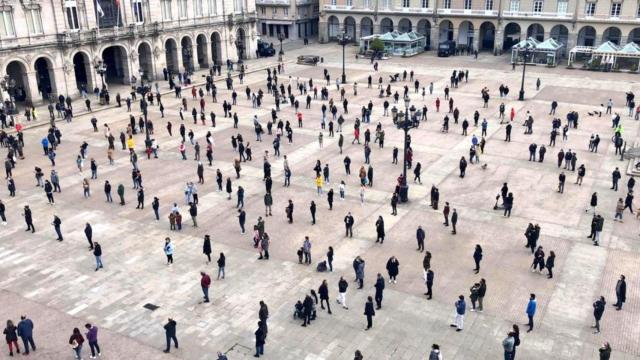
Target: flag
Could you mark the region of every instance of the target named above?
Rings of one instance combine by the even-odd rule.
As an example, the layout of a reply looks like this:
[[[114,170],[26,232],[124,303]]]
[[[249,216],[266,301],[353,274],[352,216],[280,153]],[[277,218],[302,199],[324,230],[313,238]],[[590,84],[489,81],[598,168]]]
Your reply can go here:
[[[105,15],[103,10],[99,2],[99,0],[96,0],[97,10],[97,12],[100,17],[104,17],[104,15]]]
[[[115,4],[116,8],[119,8],[120,4],[120,0],[115,0]]]

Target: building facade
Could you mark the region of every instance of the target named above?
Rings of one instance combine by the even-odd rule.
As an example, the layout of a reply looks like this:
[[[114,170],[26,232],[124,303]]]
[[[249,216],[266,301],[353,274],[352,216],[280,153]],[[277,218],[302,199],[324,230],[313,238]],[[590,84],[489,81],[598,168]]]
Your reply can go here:
[[[315,37],[318,33],[319,0],[255,0],[258,23],[258,30],[261,35],[277,38],[279,33],[282,33],[286,39],[301,39]]]
[[[450,40],[474,50],[486,50],[498,52],[508,49],[520,40],[530,37],[542,40],[550,37],[566,45],[565,52],[576,46],[596,46],[606,41],[624,45],[628,42],[640,43],[640,4],[638,0],[321,0],[321,5],[319,37],[321,42],[332,41],[345,30],[355,41],[362,36],[396,30],[400,32],[415,31],[427,37],[427,43],[433,47],[442,41]]]
[[[255,57],[256,29],[255,4],[250,0],[65,0],[53,1],[31,0],[2,0],[0,12],[0,76],[10,80],[13,95],[17,101],[30,101],[36,103],[48,96],[79,94],[79,89],[84,86],[90,93],[94,87],[100,87],[102,79],[107,83],[131,84],[132,76],[150,81],[162,78],[164,68],[175,72],[204,68],[232,59]],[[102,77],[96,73],[100,64],[106,65],[106,71]]]

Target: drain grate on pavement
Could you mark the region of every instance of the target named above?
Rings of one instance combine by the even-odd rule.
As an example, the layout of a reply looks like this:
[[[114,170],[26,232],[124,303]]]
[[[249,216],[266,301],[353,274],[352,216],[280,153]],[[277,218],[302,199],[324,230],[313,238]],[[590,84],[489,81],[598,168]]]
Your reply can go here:
[[[144,305],[143,308],[153,311],[154,311],[159,308],[159,306],[149,303],[148,303]]]

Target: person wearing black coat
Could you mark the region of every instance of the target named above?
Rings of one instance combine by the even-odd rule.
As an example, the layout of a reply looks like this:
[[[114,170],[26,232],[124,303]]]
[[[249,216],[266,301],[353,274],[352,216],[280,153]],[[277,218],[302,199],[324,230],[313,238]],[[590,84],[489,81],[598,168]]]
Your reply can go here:
[[[476,274],[478,274],[480,270],[480,263],[482,259],[483,254],[483,250],[479,244],[476,244],[475,249],[473,254],[473,258],[475,263],[475,268],[474,270]]]
[[[460,178],[464,178],[466,172],[467,162],[465,158],[463,157],[461,157],[459,164],[460,174],[459,176]]]
[[[386,269],[387,269],[389,277],[389,282],[392,283],[390,282],[397,283],[396,278],[399,273],[399,262],[395,256],[392,256],[388,261],[386,265]]]
[[[378,273],[376,282],[374,286],[376,290],[375,293],[376,309],[381,309],[381,306],[383,298],[383,292],[385,287],[385,283],[384,279],[380,273]]]
[[[545,267],[547,268],[548,272],[548,277],[549,279],[553,278],[553,274],[552,270],[555,264],[555,253],[552,251],[550,251],[549,255],[546,262]]]
[[[176,328],[177,324],[176,321],[171,318],[168,318],[168,322],[164,325],[166,341],[166,348],[163,352],[168,353],[170,352],[170,348],[171,340],[173,340],[176,349],[178,349],[178,341],[176,335]]]
[[[259,357],[264,354],[264,350],[265,340],[266,335],[263,330],[263,326],[262,321],[258,321],[258,328],[255,332],[255,341],[256,353],[253,357]]]
[[[303,317],[304,322],[301,326],[305,327],[310,323],[313,310],[313,304],[314,306],[313,299],[308,295],[306,295],[304,300],[303,303]]]
[[[382,216],[379,216],[375,224],[376,228],[377,237],[376,239],[376,243],[380,242],[381,245],[384,241],[385,234],[384,223]]]
[[[27,228],[25,231],[27,231],[31,230],[32,233],[35,233],[35,228],[33,225],[32,214],[31,210],[28,205],[25,205],[23,214]]]
[[[416,232],[416,237],[418,245],[417,251],[421,251],[420,252],[424,251],[424,241],[426,236],[425,231],[421,228],[423,227],[419,226]]]
[[[158,197],[154,197],[152,203],[152,209],[153,209],[156,220],[159,221],[160,217],[159,216],[159,206],[160,206]]]
[[[456,226],[458,218],[458,215],[456,210],[454,207],[451,217],[452,232],[451,233],[455,235],[456,233]]]
[[[15,347],[18,354],[20,354],[20,349],[17,341],[18,339],[17,331],[17,327],[13,323],[11,320],[7,320],[7,325],[3,332],[5,335],[5,340],[9,347],[10,352],[10,356],[13,356],[13,347]]]
[[[90,224],[90,223],[87,222],[84,229],[84,232],[88,242],[89,242],[89,250],[93,250],[94,245],[92,239],[92,228]]]
[[[52,224],[54,226],[54,230],[55,230],[58,237],[57,238],[58,241],[63,241],[63,237],[61,231],[61,222],[60,218],[55,215],[54,214],[54,218]]]
[[[221,275],[223,280],[225,278],[225,274],[226,258],[224,254],[224,253],[221,252],[217,261],[218,269],[218,274],[217,278],[219,281],[220,277]]]
[[[593,304],[594,311],[593,312],[594,317],[595,321],[595,325],[591,327],[596,329],[595,330],[594,334],[596,334],[600,333],[600,321],[602,317],[605,310],[605,308],[606,302],[604,297],[600,295],[600,298],[596,300]]]
[[[330,306],[329,297],[329,291],[327,283],[326,279],[325,281],[324,279],[318,290],[319,297],[320,299],[321,309],[324,309],[324,303],[326,302],[328,313],[328,314],[332,314]]]
[[[210,237],[208,234],[204,236],[203,249],[203,255],[204,253],[207,257],[207,263],[210,263],[211,261],[211,255],[212,251],[210,239]]]
[[[364,330],[369,330],[373,325],[373,316],[375,316],[375,312],[373,304],[373,300],[371,296],[368,296],[367,301],[365,305],[364,315],[366,316],[367,320],[367,326]]]
[[[427,296],[427,300],[431,300],[432,298],[432,289],[434,278],[434,273],[430,268],[426,273],[426,279],[427,293],[423,294]]]
[[[615,306],[618,311],[622,309],[622,305],[626,300],[626,285],[625,276],[621,274],[620,278],[617,283],[615,289],[617,302],[612,306]]]

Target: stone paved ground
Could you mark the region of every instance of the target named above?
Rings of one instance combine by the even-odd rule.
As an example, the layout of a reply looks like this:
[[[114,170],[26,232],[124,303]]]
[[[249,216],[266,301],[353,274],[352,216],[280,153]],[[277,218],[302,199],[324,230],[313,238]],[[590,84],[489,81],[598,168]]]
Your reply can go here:
[[[266,359],[350,359],[355,349],[361,349],[366,359],[424,359],[432,342],[440,344],[446,359],[495,359],[501,357],[501,342],[512,323],[526,323],[524,311],[530,291],[537,293],[539,301],[535,332],[522,335],[519,358],[596,359],[599,345],[610,340],[616,359],[637,359],[640,354],[640,294],[635,276],[640,270],[637,222],[627,212],[624,224],[611,221],[617,197],[626,193],[609,191],[611,170],[618,165],[624,171],[628,164],[614,158],[609,117],[591,118],[585,114],[611,96],[621,113],[626,90],[640,91],[634,75],[537,68],[527,69],[526,102],[515,101],[520,77],[503,59],[487,55],[441,59],[429,55],[381,62],[381,76],[413,68],[423,84],[433,80],[436,92],[424,100],[430,109],[428,122],[412,133],[415,160],[423,164],[422,185],[410,183],[411,203],[401,206],[397,217],[389,216],[392,185],[402,168],[391,163],[391,148],[402,145],[402,135],[382,112],[376,89],[366,90],[366,78],[372,69],[366,60],[354,61],[354,49],[347,48],[349,82],[359,82],[357,98],[347,85],[351,112],[346,115],[344,152],[352,158],[353,175],[345,176],[336,138],[324,137],[324,150],[317,143],[321,102],[314,100],[311,110],[304,110],[305,127],[296,128],[292,109],[285,105],[279,116],[293,123],[294,143],[281,145],[294,172],[291,188],[282,188],[282,159],[272,159],[274,183],[274,216],[265,219],[272,240],[271,261],[257,261],[250,234],[240,235],[233,201],[215,190],[215,168],[232,177],[231,135],[241,133],[252,145],[255,160],[243,164],[242,178],[233,183],[245,187],[249,228],[263,212],[262,155],[265,150],[271,150],[271,135],[262,143],[255,142],[251,120],[255,113],[265,125],[273,101],[255,111],[239,92],[240,129],[233,129],[230,121],[221,117],[221,101],[230,94],[221,89],[218,104],[206,104],[218,114],[218,127],[189,125],[202,145],[207,131],[213,131],[215,166],[205,168],[206,183],[199,186],[199,228],[192,228],[186,214],[183,232],[171,232],[166,218],[174,201],[187,213],[183,197],[184,182],[197,180],[192,148],[188,150],[189,161],[181,161],[177,150],[177,100],[165,94],[166,119],[161,120],[156,106],[151,108],[161,158],[148,161],[142,154],[144,136],[136,136],[147,199],[146,210],[136,210],[127,152],[117,150],[115,166],[106,164],[106,143],[101,132],[93,133],[87,116],[77,117],[72,124],[58,123],[64,135],[55,166],[62,178],[63,194],[56,194],[56,206],[49,206],[41,189],[34,187],[33,166],[41,166],[48,175],[51,168],[38,143],[46,129],[38,126],[25,132],[27,159],[19,162],[15,175],[19,192],[11,199],[3,185],[0,195],[7,206],[8,225],[0,230],[0,319],[17,319],[22,312],[34,318],[42,358],[71,358],[65,341],[72,328],[90,321],[101,327],[105,359],[123,359],[132,353],[146,359],[161,358],[164,337],[161,325],[170,316],[177,320],[181,347],[173,355],[182,359],[211,359],[218,350],[227,351],[231,360],[251,357],[259,300],[265,299],[271,314]],[[463,117],[471,118],[476,108],[490,123],[483,162],[487,170],[471,164],[464,179],[458,177],[458,159],[469,154],[470,137],[461,136],[459,127],[452,124],[449,135],[440,132],[443,113],[435,114],[434,99],[442,93],[453,68],[469,69],[471,80],[451,92]],[[332,316],[320,311],[318,320],[305,330],[292,317],[293,303],[327,278],[332,298],[336,295],[339,275],[353,281],[352,260],[358,254],[367,261],[365,290],[349,286],[348,311],[336,307]],[[380,120],[386,133],[385,149],[373,146],[374,187],[366,191],[365,206],[359,205],[357,171],[364,161],[362,145],[350,145],[352,124],[358,109],[371,99],[375,103],[371,131]],[[569,139],[548,150],[544,164],[527,162],[529,143],[547,143],[550,119],[547,113],[551,99],[558,99],[560,117],[575,109],[581,113],[580,128],[569,132]],[[341,49],[334,45],[315,45],[286,52],[289,60],[300,54],[320,54],[326,63],[316,68],[287,63],[286,75],[321,82],[322,67],[326,67],[334,79],[339,75]],[[365,332],[362,311],[378,271],[386,276],[385,263],[392,254],[401,262],[398,284],[387,284],[383,309],[377,312],[373,330]],[[543,231],[539,243],[557,254],[554,280],[530,272],[531,255],[524,247],[523,232],[529,222],[539,223]],[[482,276],[489,283],[484,313],[467,313],[463,333],[452,332],[453,302]],[[201,251],[203,234],[212,235],[214,252],[227,254],[227,279],[213,282],[211,304],[200,304],[199,271],[215,272],[215,265],[207,265]],[[345,180],[348,198],[329,211],[325,199],[316,195],[312,169],[317,158],[332,168],[330,188]],[[558,148],[572,148],[588,169],[583,186],[574,185],[575,173],[569,173],[564,195],[555,192],[558,173],[554,159]],[[600,335],[591,334],[592,302],[602,294],[613,304],[615,281],[622,272],[628,279],[627,303],[620,313],[607,306]],[[425,301],[421,267],[422,255],[414,250],[416,225],[424,226],[436,276],[433,301]],[[89,155],[99,162],[99,179],[92,181],[92,198],[82,198],[81,178],[74,162],[80,143],[89,141]],[[296,251],[306,234],[312,239],[314,263],[323,257],[329,245],[335,249],[334,273],[318,274],[314,268],[297,264]],[[458,235],[453,236],[441,224],[442,214],[427,206],[430,184],[440,187],[441,203],[448,201],[459,211]],[[497,87],[504,82],[512,89],[504,104],[517,112],[511,144],[503,142],[504,130],[497,119]],[[599,206],[606,219],[600,247],[594,247],[587,238],[591,216],[584,212],[592,192],[599,192]],[[105,270],[94,273],[93,255],[87,250],[82,227],[87,220],[93,225],[94,239],[103,243]],[[507,181],[516,198],[512,216],[507,219],[491,208],[502,183]],[[116,135],[128,123],[128,113],[111,107],[97,114],[100,125],[107,122]],[[102,183],[126,184],[126,207],[105,203]],[[19,209],[25,204],[32,206],[37,233],[25,233]],[[175,264],[167,268],[162,250],[164,237],[171,236],[176,245]],[[343,238],[342,218],[350,210],[357,219],[353,238]],[[383,246],[374,243],[376,219],[380,214],[385,218],[387,238]],[[476,242],[485,249],[481,275],[474,275],[472,255]],[[520,124],[527,109],[535,116],[534,135],[524,135]],[[625,137],[631,143],[638,138],[638,124],[624,116]],[[54,213],[62,219],[65,242],[57,243],[51,223]],[[265,72],[248,74],[246,82],[254,90],[264,85]],[[590,133],[599,133],[603,140],[597,154],[587,151]],[[289,197],[295,201],[294,225],[285,222],[284,208]],[[153,195],[161,199],[161,221],[155,222],[150,204]],[[311,199],[318,203],[318,224],[311,227],[308,206]],[[479,92],[486,85],[493,95],[488,109],[483,109]],[[174,136],[170,138],[164,128],[167,119],[174,123]],[[161,307],[153,313],[141,307],[148,302]],[[259,68],[275,59],[255,61],[250,68]],[[412,103],[421,108],[421,96],[411,93]],[[541,78],[542,89],[535,91],[535,78]],[[339,99],[332,84],[330,97]]]

